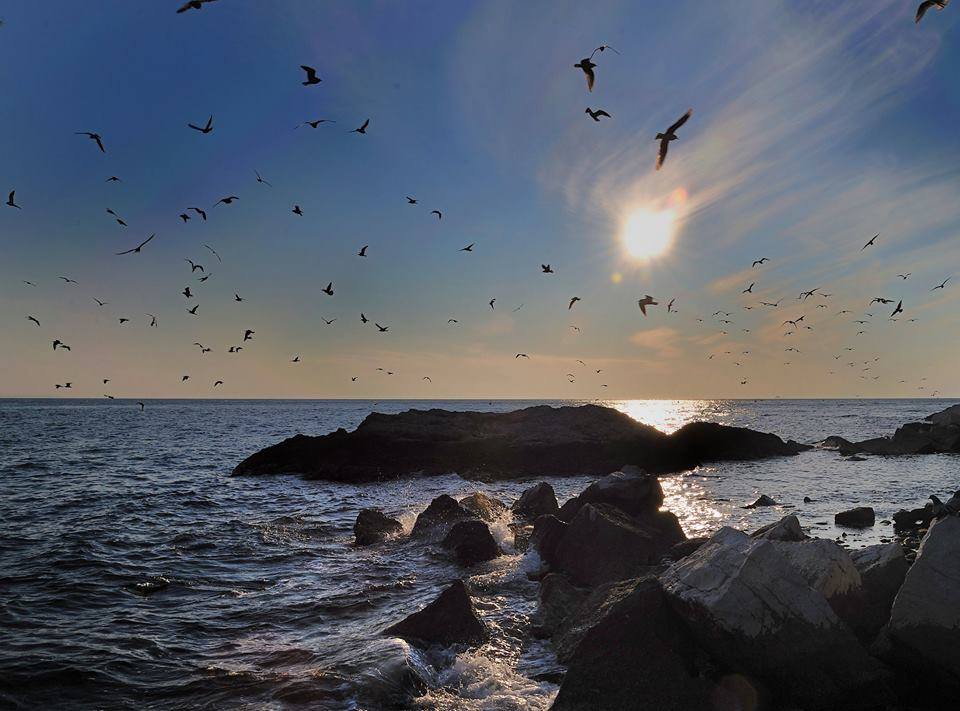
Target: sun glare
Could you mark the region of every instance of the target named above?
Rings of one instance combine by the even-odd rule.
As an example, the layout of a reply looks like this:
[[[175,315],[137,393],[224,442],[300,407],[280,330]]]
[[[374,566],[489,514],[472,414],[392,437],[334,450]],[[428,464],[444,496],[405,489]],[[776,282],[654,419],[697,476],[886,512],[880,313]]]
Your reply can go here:
[[[669,250],[673,243],[675,232],[675,211],[669,208],[659,211],[642,208],[631,212],[624,223],[622,231],[622,240],[627,253],[635,259],[648,259],[659,256]]]

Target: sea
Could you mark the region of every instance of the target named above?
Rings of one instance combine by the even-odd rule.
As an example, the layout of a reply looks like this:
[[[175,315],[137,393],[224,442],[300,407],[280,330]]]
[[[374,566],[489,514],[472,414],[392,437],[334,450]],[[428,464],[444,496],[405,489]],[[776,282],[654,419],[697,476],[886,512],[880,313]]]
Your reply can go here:
[[[506,555],[465,572],[435,545],[402,538],[362,549],[353,545],[352,526],[360,508],[375,506],[400,519],[408,530],[432,498],[444,493],[459,497],[480,490],[510,504],[532,481],[478,483],[450,475],[359,485],[306,481],[294,476],[230,477],[232,468],[248,454],[297,433],[318,434],[356,426],[372,411],[391,413],[414,408],[507,411],[536,404],[580,404],[576,401],[393,401],[147,400],[143,411],[130,400],[0,400],[0,707],[18,709],[547,709],[556,695],[559,667],[549,644],[530,635],[538,588],[528,575],[539,566],[535,553],[516,553],[506,519],[492,528]],[[795,457],[713,465],[662,478],[667,508],[677,513],[688,536],[708,535],[724,525],[750,530],[794,512],[813,535],[838,539],[853,548],[891,538],[893,512],[960,489],[960,459],[949,454],[847,461],[831,450],[815,449]],[[953,404],[951,400],[807,400],[597,401],[668,432],[696,419],[749,427],[812,444],[834,433],[852,439],[881,435]],[[469,580],[479,612],[492,629],[491,642],[473,650],[419,650],[382,633],[384,628],[425,605],[458,576]],[[834,528],[833,514],[858,504],[876,508],[878,525],[858,533]],[[549,479],[562,502],[592,481],[575,475]],[[777,507],[744,509],[762,493],[781,503]]]

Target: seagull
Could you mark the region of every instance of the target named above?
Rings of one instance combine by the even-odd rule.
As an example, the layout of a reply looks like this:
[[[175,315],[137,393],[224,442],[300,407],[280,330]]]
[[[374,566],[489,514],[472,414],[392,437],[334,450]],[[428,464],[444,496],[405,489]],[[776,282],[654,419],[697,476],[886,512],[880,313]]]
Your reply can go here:
[[[939,11],[945,9],[949,2],[949,0],[925,0],[918,6],[915,18],[915,23],[919,23],[926,14],[928,10],[934,7]]]
[[[291,360],[290,362],[293,363],[299,363],[300,361],[300,357],[299,355],[295,355]]]
[[[541,267],[542,273],[549,274],[553,274],[554,272],[550,264],[541,264]]]
[[[336,317],[332,319],[329,320],[324,317],[320,317],[325,323],[327,325],[333,325],[331,324],[337,320],[337,318]]]
[[[528,359],[530,359],[528,355],[524,353],[518,353],[515,355],[515,359],[523,358]]]
[[[316,69],[307,65],[300,65],[301,69],[306,73],[306,80],[302,82],[302,85],[307,86],[319,84],[322,80],[317,76]]]
[[[259,183],[264,184],[272,188],[272,184],[268,181],[263,178],[258,172],[259,171],[254,170],[256,177],[256,181]]]
[[[658,305],[658,302],[655,301],[653,297],[649,295],[645,295],[643,299],[638,300],[638,306],[645,317],[647,315],[646,308],[647,306],[651,306]]]
[[[405,196],[406,199],[409,205],[414,205],[418,204],[418,200],[414,198],[409,196]]]
[[[594,69],[597,65],[592,62],[590,57],[582,59],[577,63],[572,66],[581,69],[586,77],[588,91],[592,92],[595,80]]]
[[[109,208],[106,208],[106,212],[111,215],[115,218],[118,224],[125,227],[127,226],[127,223],[118,216],[116,212]]]
[[[245,299],[239,296],[239,294],[235,293],[234,298],[235,301],[239,303],[239,302],[243,302]]]
[[[193,297],[193,295],[189,287],[185,287],[185,288],[182,293],[188,299]]]
[[[369,117],[360,127],[355,129],[349,132],[355,132],[361,134],[366,134],[366,130],[370,122]]]
[[[215,206],[222,203],[226,205],[229,205],[240,198],[236,196],[231,195],[220,199],[213,205]]]
[[[112,176],[105,180],[105,182],[121,182],[120,178],[116,176]]]
[[[428,381],[432,383],[432,379],[428,376],[423,376],[422,380],[424,380]]]
[[[364,245],[359,251],[357,256],[361,257],[365,257],[367,256],[366,252],[368,248],[369,245]]]
[[[597,52],[603,53],[605,50],[609,49],[615,53],[619,55],[620,54],[616,49],[609,45],[603,44],[596,48],[591,55],[591,59]]]
[[[175,11],[178,14],[183,13],[191,9],[198,10],[202,9],[202,4],[212,2],[215,0],[189,0],[185,4]],[[137,403],[140,404],[142,410],[142,403]]]
[[[677,140],[676,131],[680,128],[688,121],[692,114],[692,109],[688,109],[688,111],[666,130],[666,132],[657,134],[655,140],[660,140],[660,146],[656,163],[656,169],[659,170],[662,166],[666,158],[669,144],[672,140]]]
[[[810,297],[819,290],[819,287],[809,291],[802,292],[798,298],[799,299],[805,300]]]
[[[255,331],[249,329],[245,329],[243,341],[245,342],[249,340],[252,340],[252,337],[255,333]]]
[[[673,313],[673,305],[675,301],[675,298],[672,298],[668,303],[668,307],[667,309],[668,313]]]
[[[181,382],[186,382],[191,377],[188,375],[183,375],[181,379]]]
[[[13,190],[9,193],[8,200],[5,205],[19,209],[21,209],[19,205],[16,204],[14,200],[15,196],[15,190]]]
[[[876,303],[885,304],[893,303],[892,300],[881,297],[876,297],[871,300],[870,304]]]
[[[767,261],[769,261],[769,258],[763,257],[761,259],[753,261],[752,266],[752,267],[756,267],[760,265],[762,265]]]
[[[749,287],[743,290],[742,293],[744,294],[748,293],[752,293],[752,290],[756,282],[752,282],[749,286]]]
[[[199,270],[202,272],[206,272],[203,266],[199,264],[193,262],[192,260],[185,258],[185,260],[190,264],[191,268],[191,273],[195,272],[195,271]]]
[[[187,126],[204,134],[212,133],[213,127],[212,115],[210,115],[206,124],[202,127],[189,123],[187,124]]]
[[[869,240],[861,249],[861,251],[865,250],[867,247],[872,246],[874,245],[875,241],[879,236],[878,232],[874,237]]]
[[[188,313],[192,315],[198,315],[197,313],[199,305],[200,304],[198,304],[193,307],[192,308],[187,310]]]
[[[760,303],[765,306],[774,307],[774,308],[778,307],[782,299],[774,303],[762,301]]]
[[[898,274],[897,276],[904,280],[908,279],[911,274],[913,273],[907,273],[905,274]]]
[[[902,300],[900,300],[897,305],[890,317],[891,318],[895,317],[898,313],[902,313],[903,311],[902,304]]]
[[[184,222],[190,220],[190,216],[184,213],[180,213],[182,214],[179,214],[180,219]]]
[[[304,125],[308,125],[315,130],[320,124],[325,123],[334,123],[336,122],[328,119],[321,119],[317,120],[304,121],[294,128],[298,128]]]
[[[152,314],[146,314],[144,315],[150,316],[151,320],[149,326],[152,327],[157,327],[158,325],[158,321],[156,316]]]
[[[142,248],[148,243],[155,237],[155,233],[150,235],[147,239],[135,247],[125,251],[115,254],[118,256],[134,253],[140,253]]]
[[[69,283],[78,284],[78,282],[74,280],[64,276],[59,276],[58,278],[62,280],[66,283]]]
[[[568,306],[568,310],[571,310],[575,303],[581,300],[580,297],[575,296],[570,299]]]
[[[202,245],[211,252],[219,260],[217,261],[222,263],[222,260],[220,256],[213,248],[206,244]]]
[[[330,282],[325,288],[321,290],[321,291],[331,297],[334,293],[332,282]]]
[[[364,313],[361,312],[360,316],[361,318],[361,322],[364,324],[368,323],[368,320]]]
[[[475,243],[470,243],[470,244],[459,250],[459,251],[472,252],[474,247]]]
[[[218,380],[213,384],[213,388],[214,387],[220,386],[224,384],[224,381],[220,380]]]
[[[952,277],[949,277],[943,281],[940,285],[936,286],[932,289],[930,290],[933,291],[939,289],[944,289],[946,284],[951,278]]]
[[[449,324],[453,323],[454,324],[458,324],[459,322],[457,319],[451,318],[446,322]]]
[[[438,220],[442,220],[442,215],[441,211],[437,210],[432,210],[430,214],[436,214],[438,219]]]
[[[601,117],[613,118],[609,113],[602,109],[599,109],[595,111],[588,107],[585,109],[585,113],[589,115],[595,122],[599,122],[600,118]]]
[[[130,320],[129,319],[124,317],[118,318],[120,325],[122,325]]]
[[[493,298],[488,302],[491,309],[494,310],[495,310],[495,304],[496,298]]]
[[[195,207],[188,207],[187,209],[195,212],[200,215],[201,218],[205,221],[207,220],[207,216],[205,211],[199,208]]]
[[[40,327],[40,323],[36,317],[32,316],[26,316],[26,320],[27,319],[35,323],[37,327]]]
[[[380,324],[376,323],[375,324],[379,332],[383,333],[388,331],[389,330],[389,326],[381,326]]]
[[[96,298],[97,297],[92,297],[93,299],[98,305],[100,307],[106,306],[108,302],[103,302]]]
[[[89,139],[95,141],[101,151],[105,153],[105,149],[99,134],[91,132],[75,132],[75,135],[86,135]]]
[[[303,214],[302,210],[301,210],[300,206],[295,204],[292,210],[293,213],[299,216],[302,216]]]

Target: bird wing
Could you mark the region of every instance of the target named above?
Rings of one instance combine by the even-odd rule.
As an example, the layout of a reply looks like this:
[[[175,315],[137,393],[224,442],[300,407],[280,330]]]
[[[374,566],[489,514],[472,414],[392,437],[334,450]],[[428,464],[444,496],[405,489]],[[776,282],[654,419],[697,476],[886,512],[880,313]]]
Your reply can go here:
[[[688,111],[682,116],[672,125],[668,128],[667,133],[673,133],[685,124],[689,119],[692,115],[692,109],[688,109]]]
[[[656,170],[659,170],[662,166],[665,160],[668,151],[669,141],[665,139],[661,139],[660,145],[656,162]]]
[[[202,128],[195,125],[191,123],[188,123],[188,127],[200,131],[204,130]]]
[[[205,126],[205,130],[208,130],[212,128],[212,115],[208,116],[208,121],[207,121]]]
[[[137,249],[141,248],[151,241],[155,236],[155,233],[154,233],[138,246]]]
[[[595,112],[596,117],[597,116],[604,116],[613,118],[612,117],[612,116],[604,110],[600,109]]]
[[[101,139],[99,136],[92,136],[96,142],[101,152],[105,152],[105,149]]]
[[[935,4],[934,0],[926,0],[918,6],[915,18],[915,23],[919,23],[922,19],[930,7],[931,7]]]
[[[588,91],[592,92],[595,80],[595,75],[591,67],[582,67],[583,70],[586,76]]]
[[[362,124],[361,129],[361,130],[365,130],[368,126],[370,122],[370,120],[369,118]]]

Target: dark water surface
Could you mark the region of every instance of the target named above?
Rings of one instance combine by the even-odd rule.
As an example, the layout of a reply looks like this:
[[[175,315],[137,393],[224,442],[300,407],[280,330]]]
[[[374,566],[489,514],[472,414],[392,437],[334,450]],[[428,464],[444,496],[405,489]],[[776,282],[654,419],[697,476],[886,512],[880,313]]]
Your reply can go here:
[[[504,411],[534,403],[496,402],[240,401],[150,401],[144,413],[127,401],[0,400],[0,708],[186,708],[190,707],[362,709],[403,708],[547,709],[557,687],[533,679],[556,666],[548,646],[527,637],[528,616],[535,610],[537,588],[524,573],[537,562],[512,553],[469,572],[480,612],[493,629],[492,642],[472,652],[423,654],[379,631],[432,599],[449,580],[462,575],[435,546],[402,539],[362,550],[351,546],[353,522],[360,507],[380,506],[410,527],[417,513],[438,494],[464,495],[478,489],[511,502],[530,482],[479,484],[448,476],[357,486],[302,481],[294,477],[229,478],[232,467],[251,452],[296,433],[320,434],[339,427],[354,428],[367,413],[431,407]],[[884,520],[900,507],[920,505],[929,495],[958,489],[958,458],[931,456],[849,462],[820,449],[793,458],[718,465],[663,479],[668,501],[690,536],[706,534],[725,524],[751,529],[784,515],[785,508],[746,510],[739,508],[762,492],[787,505],[815,535],[836,537],[832,514],[851,505],[869,504]],[[852,439],[884,434],[953,403],[939,400],[776,401],[610,401],[611,405],[668,432],[695,418],[747,426],[810,443],[836,433]],[[587,485],[586,477],[552,479],[560,501]],[[875,542],[892,530],[882,524],[847,539],[851,546]],[[411,669],[426,687],[426,694],[409,702]],[[507,551],[513,550],[506,519],[493,527]]]

